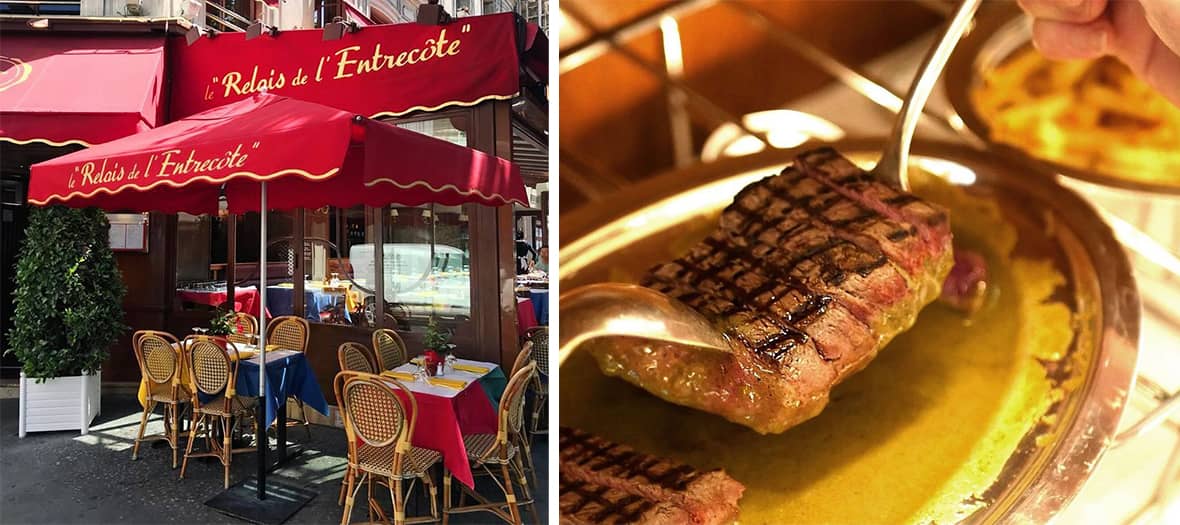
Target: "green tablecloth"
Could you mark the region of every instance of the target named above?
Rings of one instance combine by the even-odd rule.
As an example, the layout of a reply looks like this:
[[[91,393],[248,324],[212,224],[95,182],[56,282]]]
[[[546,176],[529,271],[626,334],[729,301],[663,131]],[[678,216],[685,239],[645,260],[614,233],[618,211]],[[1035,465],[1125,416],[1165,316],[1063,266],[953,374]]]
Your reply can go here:
[[[492,404],[494,409],[498,411],[499,407],[499,402],[507,386],[507,378],[501,367],[497,366],[488,373],[479,379],[479,383],[488,397]]]

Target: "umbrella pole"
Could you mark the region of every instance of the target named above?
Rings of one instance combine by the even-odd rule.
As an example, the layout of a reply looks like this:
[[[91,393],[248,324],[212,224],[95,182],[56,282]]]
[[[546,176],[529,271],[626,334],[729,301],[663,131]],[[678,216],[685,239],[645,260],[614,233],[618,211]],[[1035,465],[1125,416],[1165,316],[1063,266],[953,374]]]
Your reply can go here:
[[[267,322],[266,318],[267,310],[266,298],[267,274],[267,220],[268,216],[266,183],[264,180],[261,184],[261,191],[259,273],[260,277],[259,290],[260,307],[259,324],[259,336],[258,340],[260,360],[258,394],[259,392],[257,435],[258,474],[257,495],[258,499],[265,499],[266,495],[267,452],[268,444],[266,425],[266,344]]]

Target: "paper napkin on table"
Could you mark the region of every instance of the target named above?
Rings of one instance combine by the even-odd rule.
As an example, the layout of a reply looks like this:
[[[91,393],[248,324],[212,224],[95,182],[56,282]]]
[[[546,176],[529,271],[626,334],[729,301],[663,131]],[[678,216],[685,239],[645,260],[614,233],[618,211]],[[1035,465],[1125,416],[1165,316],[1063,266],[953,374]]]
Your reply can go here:
[[[401,381],[414,381],[414,375],[410,373],[406,372],[394,371],[384,371],[380,373],[383,376],[392,378]]]
[[[452,368],[455,370],[459,370],[473,373],[478,374],[484,374],[489,372],[490,368],[474,365],[455,363]]]
[[[435,386],[440,386],[460,390],[467,386],[467,382],[462,380],[433,377],[427,379],[428,383]]]
[[[250,359],[256,356],[259,352],[252,350],[239,350],[237,353],[237,360],[245,360]],[[234,354],[232,352],[230,355],[232,360]]]

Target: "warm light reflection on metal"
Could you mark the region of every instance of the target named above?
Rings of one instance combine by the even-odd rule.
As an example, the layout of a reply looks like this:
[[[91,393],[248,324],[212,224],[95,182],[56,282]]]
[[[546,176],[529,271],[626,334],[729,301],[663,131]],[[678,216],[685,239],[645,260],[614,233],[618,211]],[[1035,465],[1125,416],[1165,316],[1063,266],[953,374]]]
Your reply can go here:
[[[845,79],[845,83],[854,89],[870,100],[894,113],[898,113],[902,105],[902,99],[884,87],[880,85],[870,81],[863,77],[852,77]]]
[[[953,184],[966,186],[974,184],[977,178],[975,172],[970,168],[959,163],[942,159],[924,157],[913,159],[913,163],[922,170],[942,178]]]
[[[743,117],[743,123],[753,131],[765,134],[771,145],[780,149],[788,149],[798,146],[811,139],[826,141],[835,141],[844,137],[845,133],[841,128],[827,120],[811,114],[792,110],[769,110],[749,114]],[[756,138],[742,133],[737,126],[727,124],[717,128],[704,144],[701,156],[705,162],[711,162],[722,156],[729,157],[748,155],[762,151],[765,146]]]
[[[675,3],[667,3],[643,16],[620,24],[599,34],[593,34],[596,28],[588,27],[581,28],[592,36],[584,43],[574,45],[569,52],[560,51],[559,73],[564,74],[597,58],[610,50],[608,41],[612,40],[620,45],[625,45],[633,39],[647,34],[658,25],[659,21],[664,17],[682,18],[690,14],[717,3],[717,0],[688,0]],[[557,12],[562,22],[567,22],[571,19],[559,8]]]
[[[616,318],[608,321],[605,326],[605,331],[612,334],[619,335],[633,335],[640,336],[661,333],[666,330],[665,323],[656,320],[629,318]]]
[[[1114,231],[1116,237],[1124,246],[1169,272],[1176,275],[1180,275],[1180,258],[1148,235],[1133,225],[1099,207],[1095,206],[1099,213]]]
[[[676,167],[686,167],[695,161],[692,137],[692,128],[687,109],[687,96],[682,90],[668,89],[667,94],[669,124]],[[662,36],[665,70],[670,78],[682,79],[684,75],[684,65],[680,31],[676,19],[671,16],[663,16],[659,24]]]
[[[729,177],[662,200],[609,223],[582,238],[568,244],[561,249],[561,268],[565,277],[570,277],[593,262],[649,235],[651,231],[659,231],[687,221],[697,216],[686,209],[702,213],[720,208],[732,201],[734,195],[742,188],[768,174],[766,169],[759,169]]]
[[[673,76],[679,77],[683,75],[683,58],[681,41],[679,28],[676,20],[669,16],[665,16],[660,21],[659,25],[662,33],[665,62],[668,73]]]
[[[591,61],[609,50],[609,44],[605,42],[598,42],[588,47],[584,48],[565,57],[560,60],[560,72],[563,74],[569,71],[577,68]]]
[[[763,151],[765,147],[764,143],[755,137],[747,135],[741,137],[726,146],[722,154],[727,157],[734,157],[754,154]],[[780,135],[781,133],[769,135],[768,140],[774,140],[774,135]]]

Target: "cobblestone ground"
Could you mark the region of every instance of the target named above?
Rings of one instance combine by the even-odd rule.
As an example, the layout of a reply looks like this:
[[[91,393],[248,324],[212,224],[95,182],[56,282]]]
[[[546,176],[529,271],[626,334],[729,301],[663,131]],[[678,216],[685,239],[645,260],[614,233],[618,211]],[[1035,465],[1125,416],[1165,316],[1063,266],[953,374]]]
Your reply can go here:
[[[102,410],[87,437],[74,432],[31,433],[24,439],[18,439],[18,403],[16,387],[0,386],[0,524],[112,523],[244,523],[204,505],[205,501],[222,491],[222,470],[219,463],[191,460],[184,480],[178,480],[179,469],[171,470],[171,450],[162,442],[154,447],[147,443],[141,446],[139,461],[131,461],[131,450],[138,427],[140,410],[133,395],[104,394]],[[291,428],[289,440],[307,445],[305,452],[275,474],[283,481],[315,490],[318,495],[286,523],[296,524],[339,524],[342,510],[336,503],[347,450],[343,430],[324,426],[313,426],[310,441],[301,428]],[[231,484],[248,478],[256,473],[255,455],[248,453],[234,456],[231,471]],[[541,435],[533,452],[541,487],[547,487],[547,447]],[[499,523],[492,514],[476,513],[453,516],[451,523]],[[428,502],[418,498],[407,506],[408,516],[429,515]],[[536,504],[540,523],[546,523],[547,490],[541,490]],[[367,512],[361,496],[352,517],[354,523],[367,521]],[[494,495],[497,487],[488,480],[479,480],[477,487],[481,493]],[[159,432],[163,427],[158,414],[148,425],[148,432]],[[525,523],[533,521],[526,512]]]

